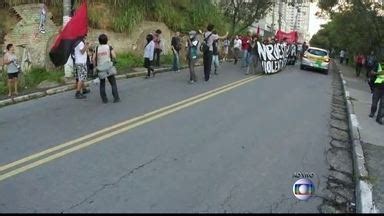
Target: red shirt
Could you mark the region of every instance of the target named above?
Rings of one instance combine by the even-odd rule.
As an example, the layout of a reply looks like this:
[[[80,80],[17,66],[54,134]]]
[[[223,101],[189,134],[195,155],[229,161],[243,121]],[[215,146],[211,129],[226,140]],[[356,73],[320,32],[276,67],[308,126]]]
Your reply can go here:
[[[247,36],[243,36],[241,40],[242,40],[242,50],[248,50],[250,45],[250,38]]]
[[[359,64],[363,64],[364,62],[364,56],[363,55],[359,55],[358,57],[357,55],[357,63]]]

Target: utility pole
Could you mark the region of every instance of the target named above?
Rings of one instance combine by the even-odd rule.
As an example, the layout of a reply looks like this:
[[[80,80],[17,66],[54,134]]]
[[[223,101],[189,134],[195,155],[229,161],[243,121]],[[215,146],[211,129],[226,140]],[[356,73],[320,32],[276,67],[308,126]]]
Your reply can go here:
[[[271,32],[274,33],[275,31],[275,10],[276,4],[274,0],[273,4],[272,17]]]
[[[71,16],[72,4],[71,5],[72,1],[70,0],[63,0],[63,27],[65,27],[65,26],[69,21]]]
[[[72,3],[72,0],[63,0],[63,29],[70,20],[71,18]],[[64,69],[65,77],[68,78],[72,77],[73,71],[73,63],[72,58],[69,58],[67,62],[64,66]]]
[[[282,24],[282,16],[283,2],[282,0],[279,0],[279,6],[278,17],[279,15],[278,21],[278,25],[279,29],[277,30],[281,30]]]

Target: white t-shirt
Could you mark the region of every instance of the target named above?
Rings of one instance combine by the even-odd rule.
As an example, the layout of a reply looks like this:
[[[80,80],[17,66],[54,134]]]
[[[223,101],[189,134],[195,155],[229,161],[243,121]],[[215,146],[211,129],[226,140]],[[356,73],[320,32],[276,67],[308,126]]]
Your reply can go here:
[[[150,61],[152,61],[154,56],[155,43],[153,40],[147,45],[146,46],[144,50],[144,58],[149,58]]]
[[[80,50],[82,50],[85,46],[84,42],[80,42],[75,48],[75,63],[78,64],[86,64],[87,62],[87,53],[86,51],[82,54]]]
[[[241,39],[235,39],[234,42],[234,48],[239,48],[240,50],[242,46],[242,42]]]

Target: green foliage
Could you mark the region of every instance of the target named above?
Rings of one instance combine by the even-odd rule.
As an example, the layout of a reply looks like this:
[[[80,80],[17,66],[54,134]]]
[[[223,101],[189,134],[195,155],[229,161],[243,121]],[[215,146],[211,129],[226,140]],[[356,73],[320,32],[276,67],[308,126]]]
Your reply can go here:
[[[220,32],[225,33],[228,22],[226,18],[221,12],[219,8],[210,1],[204,0],[94,0],[88,1],[88,6],[90,26],[94,28],[100,28],[113,30],[117,32],[130,32],[134,30],[137,25],[143,20],[164,22],[168,26],[175,31],[187,32],[193,29],[200,29],[204,30],[208,23],[212,23],[216,25],[216,29]],[[62,16],[62,0],[58,1],[38,0],[6,0],[3,3],[4,7],[28,3],[43,3],[47,4],[54,17],[53,18],[57,24],[61,24]],[[82,0],[76,0],[77,6]]]
[[[117,54],[117,63],[116,67],[117,67],[119,73],[123,73],[130,69],[130,68],[137,67],[142,67],[144,63],[144,58],[140,56],[130,53],[124,53],[122,54]]]
[[[161,55],[160,60],[160,64],[163,65],[172,65],[173,63],[173,54],[172,53],[165,55]]]
[[[219,5],[223,12],[224,10],[224,15],[228,18],[231,25],[231,29],[230,34],[238,34],[246,30],[255,22],[261,19],[266,16],[272,7],[274,2],[273,0],[253,0],[249,1],[239,0],[222,0]]]
[[[328,12],[331,18],[331,22],[327,23],[316,35],[315,34],[309,44],[339,51],[342,49],[348,49],[350,58],[351,58],[360,52],[367,55],[370,51],[374,50],[379,58],[383,58],[384,28],[383,16],[379,16],[379,11],[383,9],[380,5],[371,3],[367,1],[352,0],[348,2],[334,4],[334,2],[327,2],[324,0],[319,3],[323,4],[325,5],[320,5],[323,10],[329,10]],[[340,9],[337,11],[328,9],[332,7]]]
[[[1,75],[0,78],[0,95],[2,94],[6,94],[8,90],[7,89],[7,75],[5,71],[2,71],[2,68],[0,68]]]
[[[64,72],[60,71],[52,71],[50,72],[43,68],[37,68],[32,68],[30,72],[25,73],[24,78],[24,82],[22,86],[20,87],[24,87],[31,88],[35,87],[43,81],[48,80],[48,81],[52,81],[60,83],[63,83],[63,78]]]
[[[64,73],[63,71],[48,71],[46,70],[47,69],[35,67],[37,68],[32,68],[31,71],[30,71],[19,76],[19,85],[20,89],[32,89],[34,88],[43,81],[47,80],[49,81],[53,81],[62,84],[64,83],[63,77]],[[8,92],[7,81],[7,75],[5,70],[2,74],[0,81],[0,94],[5,94]]]

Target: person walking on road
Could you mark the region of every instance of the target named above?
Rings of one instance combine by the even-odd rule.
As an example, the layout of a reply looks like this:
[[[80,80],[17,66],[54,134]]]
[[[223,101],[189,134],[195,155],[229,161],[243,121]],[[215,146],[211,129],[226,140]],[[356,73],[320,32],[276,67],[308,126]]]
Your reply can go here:
[[[302,45],[300,56],[301,61],[302,60],[304,56],[305,53],[309,47],[308,46],[306,42],[305,41]]]
[[[355,60],[356,62],[356,76],[359,77],[361,73],[362,67],[363,69],[364,62],[365,58],[364,60],[364,55],[363,55],[360,53],[359,53]]]
[[[173,71],[178,72],[180,72],[180,55],[181,46],[180,33],[178,32],[177,31],[174,37],[172,37],[171,44],[172,49],[173,53]]]
[[[373,93],[374,89],[374,83],[376,79],[376,75],[375,73],[371,73],[375,68],[378,62],[376,56],[375,57],[373,50],[368,57],[367,55],[366,61],[366,65],[365,63],[366,69],[366,74],[367,80],[371,90],[371,93]]]
[[[88,73],[87,72],[87,60],[88,56],[87,51],[89,46],[89,42],[85,42],[85,37],[84,40],[80,41],[76,47],[74,49],[74,61],[76,78],[77,84],[75,98],[78,99],[86,99],[86,96],[83,94],[88,92],[85,87],[85,81],[86,83]]]
[[[234,41],[234,60],[235,60],[234,64],[237,64],[239,57],[240,52],[242,45],[242,40],[238,37],[240,36],[236,35]]]
[[[223,59],[224,62],[228,61],[227,57],[228,58],[229,51],[230,41],[228,38],[228,37],[224,39],[223,44],[223,50],[224,54]]]
[[[204,42],[203,46],[202,47],[203,54],[204,74],[206,83],[208,80],[209,82],[211,71],[212,62],[213,56],[213,42],[217,40],[226,38],[228,35],[228,31],[226,35],[221,37],[217,34],[213,34],[214,26],[213,24],[209,24],[207,27],[207,31],[203,34]]]
[[[340,60],[340,64],[343,64],[345,59],[345,51],[342,49],[340,52],[340,56],[339,54]]]
[[[15,49],[13,44],[8,44],[6,47],[6,52],[4,56],[4,60],[3,65],[7,65],[8,83],[8,97],[12,97],[13,96],[12,92],[12,88],[14,88],[14,95],[18,97],[18,77],[20,72],[20,68],[21,68],[18,62],[18,60],[15,54]]]
[[[347,66],[349,63],[349,53],[347,49],[345,51],[345,60]]]
[[[242,37],[242,67],[244,68],[248,68],[249,64],[249,48],[251,40],[252,33],[250,32],[248,32],[248,35]]]
[[[195,71],[195,66],[198,59],[199,53],[199,47],[200,43],[197,39],[197,32],[195,31],[190,31],[189,33],[189,37],[186,45],[187,51],[187,57],[190,75],[189,83],[193,85],[196,81],[197,83],[197,77]]]
[[[152,66],[153,61],[154,59],[154,55],[153,55],[155,48],[154,36],[152,34],[148,34],[146,37],[147,43],[144,49],[144,67],[147,68],[147,72],[146,79],[150,78],[152,72],[153,77],[155,76],[155,72]]]
[[[251,73],[256,75],[259,62],[258,55],[258,48],[257,41],[258,43],[258,38],[255,34],[252,38],[250,45],[249,51],[250,55],[250,61],[249,65],[247,69],[246,75],[251,74]]]
[[[214,74],[217,75],[218,75],[217,69],[218,70],[220,64],[219,57],[219,46],[218,48],[219,44],[218,45],[219,41],[218,39],[214,41],[213,42],[213,52],[212,63],[214,66]],[[215,31],[213,31],[213,34],[217,35],[217,32]]]
[[[114,65],[114,59],[116,59],[116,54],[113,49],[108,43],[108,38],[106,34],[101,34],[98,39],[99,41],[99,46],[96,47],[96,49],[93,61],[94,62],[99,74],[100,84],[100,94],[103,103],[108,103],[108,99],[105,91],[105,87],[106,79],[108,79],[112,89],[112,94],[114,98],[113,104],[120,102],[120,98],[118,93],[117,84],[115,76],[117,73],[116,69]]]
[[[378,104],[380,101],[380,103],[376,119],[376,122],[381,125],[383,125],[383,119],[384,115],[383,111],[384,107],[384,72],[381,67],[380,63],[376,63],[375,67],[374,68],[371,72],[371,74],[376,76],[376,78],[374,82],[374,89],[372,99],[371,112],[369,116],[371,119],[375,116],[377,109]]]
[[[157,29],[153,35],[154,39],[153,40],[155,44],[154,57],[155,66],[159,67],[160,65],[160,57],[163,49],[162,48],[162,41],[161,36],[162,32],[159,28],[158,31]]]

